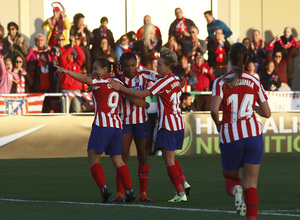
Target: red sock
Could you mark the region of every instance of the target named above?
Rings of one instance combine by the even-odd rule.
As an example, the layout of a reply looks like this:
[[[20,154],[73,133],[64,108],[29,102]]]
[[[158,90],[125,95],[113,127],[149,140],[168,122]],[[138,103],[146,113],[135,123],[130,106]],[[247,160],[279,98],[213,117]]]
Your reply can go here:
[[[148,183],[149,167],[149,165],[143,166],[139,165],[138,170],[138,174],[140,186],[140,194],[144,192],[146,192]]]
[[[247,219],[256,219],[257,217],[258,207],[259,201],[258,196],[257,189],[253,187],[251,187],[249,188],[244,190],[245,194],[245,201],[247,208],[247,214],[246,212]]]
[[[132,189],[130,174],[130,172],[127,165],[126,164],[120,167],[116,170],[117,174],[117,176],[119,176],[121,180],[122,184],[126,191],[127,190]]]
[[[178,169],[182,182],[185,182],[186,180],[186,179],[183,172],[181,167],[178,161],[175,159],[175,164]]]
[[[117,191],[119,194],[124,194],[124,189],[121,178],[119,177],[121,176],[116,175],[116,179]]]
[[[101,192],[102,194],[102,188],[106,185],[105,181],[105,177],[103,169],[101,165],[99,164],[101,163],[96,163],[90,168],[91,172],[91,173],[95,181]]]
[[[171,165],[173,166],[168,166],[167,169],[169,177],[171,180],[175,188],[178,195],[180,195],[178,194],[184,191],[183,188],[182,183],[178,169],[176,165]]]
[[[223,173],[224,178],[227,180],[230,180],[226,182],[226,187],[225,185],[226,192],[229,196],[233,196],[233,190],[236,185],[241,185],[241,178],[232,178],[228,176]]]

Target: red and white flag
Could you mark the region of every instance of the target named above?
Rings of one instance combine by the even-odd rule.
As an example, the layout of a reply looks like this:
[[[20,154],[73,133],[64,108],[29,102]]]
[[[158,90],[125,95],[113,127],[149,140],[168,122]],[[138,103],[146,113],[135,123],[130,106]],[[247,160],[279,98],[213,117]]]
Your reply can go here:
[[[24,114],[41,113],[42,111],[44,99],[45,96],[44,93],[31,93],[33,94],[15,95],[10,95],[4,94],[0,95],[0,114],[19,115]]]

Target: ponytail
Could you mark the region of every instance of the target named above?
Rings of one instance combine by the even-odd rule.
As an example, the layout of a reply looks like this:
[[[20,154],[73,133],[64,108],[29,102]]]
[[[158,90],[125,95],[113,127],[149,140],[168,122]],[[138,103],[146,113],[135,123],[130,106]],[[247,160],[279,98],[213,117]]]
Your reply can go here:
[[[243,73],[244,67],[245,62],[246,62],[248,57],[248,53],[247,49],[245,45],[241,43],[236,43],[232,45],[230,49],[231,67],[232,70],[235,74],[235,76],[230,78],[222,76],[222,80],[226,83],[231,87],[234,87],[239,79],[240,79]]]

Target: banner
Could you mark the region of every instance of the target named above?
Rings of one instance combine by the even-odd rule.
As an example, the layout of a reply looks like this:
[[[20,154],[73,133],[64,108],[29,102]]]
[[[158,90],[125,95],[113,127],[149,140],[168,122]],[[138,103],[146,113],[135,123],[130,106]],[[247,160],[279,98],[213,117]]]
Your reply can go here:
[[[272,112],[272,116],[267,119],[258,117],[262,124],[262,129],[264,141],[264,149],[265,153],[300,153],[300,112]],[[219,143],[219,134],[216,129],[216,127],[211,117],[210,113],[184,113],[185,127],[185,136],[182,150],[176,152],[177,155],[211,154],[220,154]]]
[[[6,95],[4,94],[0,95],[0,114],[17,115],[25,114],[40,113],[42,112],[43,104],[45,95],[43,94],[45,93],[31,93],[33,94],[15,95]]]

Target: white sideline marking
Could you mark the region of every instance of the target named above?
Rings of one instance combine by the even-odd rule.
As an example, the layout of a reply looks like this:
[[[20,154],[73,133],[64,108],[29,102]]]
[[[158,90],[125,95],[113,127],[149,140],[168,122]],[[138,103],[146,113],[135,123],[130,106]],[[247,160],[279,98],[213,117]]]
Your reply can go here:
[[[79,205],[110,206],[118,206],[131,207],[148,208],[166,210],[188,211],[197,212],[202,212],[221,213],[236,214],[236,211],[216,210],[203,209],[183,208],[169,207],[157,206],[147,205],[129,204],[125,204],[97,203],[81,202],[61,201],[56,201],[36,200],[30,200],[16,199],[0,198],[0,201],[16,202],[31,203],[44,203],[65,204]],[[296,214],[288,214],[290,213],[284,214],[280,212],[300,212],[300,210],[264,210],[257,213],[260,215],[280,216],[291,217],[300,217],[300,215]]]

